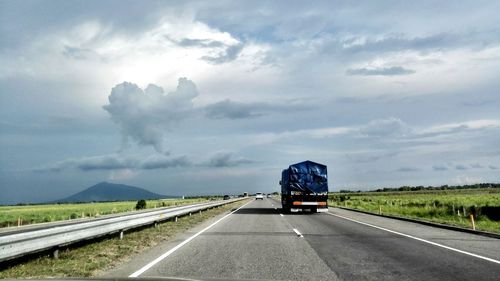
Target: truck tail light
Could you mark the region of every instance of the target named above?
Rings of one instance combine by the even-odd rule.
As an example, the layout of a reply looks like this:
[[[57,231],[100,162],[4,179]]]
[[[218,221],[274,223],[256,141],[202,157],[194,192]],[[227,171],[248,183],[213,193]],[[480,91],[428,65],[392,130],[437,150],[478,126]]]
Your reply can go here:
[[[295,206],[302,205],[302,202],[298,201],[294,201],[293,204]]]
[[[327,202],[317,202],[318,206],[326,206],[327,204]]]

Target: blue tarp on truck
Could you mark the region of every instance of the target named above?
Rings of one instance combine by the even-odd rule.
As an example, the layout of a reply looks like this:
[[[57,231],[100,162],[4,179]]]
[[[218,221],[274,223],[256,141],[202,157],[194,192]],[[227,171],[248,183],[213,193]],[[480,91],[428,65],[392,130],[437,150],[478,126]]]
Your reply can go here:
[[[292,209],[309,209],[316,212],[318,208],[327,209],[327,195],[328,191],[327,166],[310,161],[305,161],[288,166],[288,169],[283,170],[281,182],[282,204],[285,211]]]

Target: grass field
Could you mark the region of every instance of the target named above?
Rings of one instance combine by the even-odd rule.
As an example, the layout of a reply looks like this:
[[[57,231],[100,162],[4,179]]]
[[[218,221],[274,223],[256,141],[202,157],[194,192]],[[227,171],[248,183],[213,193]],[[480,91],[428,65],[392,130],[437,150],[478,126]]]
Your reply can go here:
[[[14,226],[18,224],[18,220],[22,220],[22,225],[37,223],[49,222],[90,217],[97,217],[103,215],[123,212],[134,211],[137,201],[120,201],[118,202],[80,203],[76,204],[53,204],[35,205],[13,206],[0,206],[0,227]],[[146,208],[165,207],[192,204],[206,201],[210,198],[198,198],[194,199],[182,199],[160,200],[148,200]]]
[[[476,228],[478,230],[488,231],[500,233],[500,189],[463,189],[458,190],[415,191],[409,192],[372,192],[350,193],[333,193],[329,195],[330,206],[339,206],[372,212],[406,217],[471,228],[470,214],[474,216]]]

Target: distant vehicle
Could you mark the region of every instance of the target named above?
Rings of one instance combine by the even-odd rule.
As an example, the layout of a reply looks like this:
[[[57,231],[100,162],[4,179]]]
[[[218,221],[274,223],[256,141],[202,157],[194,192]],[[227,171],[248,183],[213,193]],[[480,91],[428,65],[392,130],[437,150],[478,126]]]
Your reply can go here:
[[[290,167],[282,171],[282,178],[280,182],[281,188],[281,201],[284,212],[297,211],[308,209],[312,212],[324,212],[328,211],[327,199],[328,195],[327,170],[327,166],[310,161],[305,161],[288,166]]]
[[[271,194],[267,194],[266,197],[269,198],[271,197]]]
[[[230,196],[228,195],[224,195],[223,198],[223,200],[229,200],[230,198]]]
[[[243,195],[244,197],[248,197],[248,192],[244,192]]]
[[[257,192],[256,195],[256,200],[263,200],[264,198],[263,194],[261,192]]]

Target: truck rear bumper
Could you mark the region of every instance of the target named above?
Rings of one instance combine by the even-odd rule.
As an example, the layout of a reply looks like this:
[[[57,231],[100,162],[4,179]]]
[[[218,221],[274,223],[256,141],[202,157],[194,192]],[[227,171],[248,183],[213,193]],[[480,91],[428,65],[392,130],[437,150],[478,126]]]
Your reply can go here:
[[[305,210],[311,209],[309,208],[292,208],[291,207],[290,212],[301,212]],[[328,208],[315,208],[315,211],[319,213],[322,212],[328,212]]]
[[[294,204],[293,205],[311,206],[316,206],[321,205],[318,203],[324,203],[322,202],[305,202],[296,201],[292,203]]]

